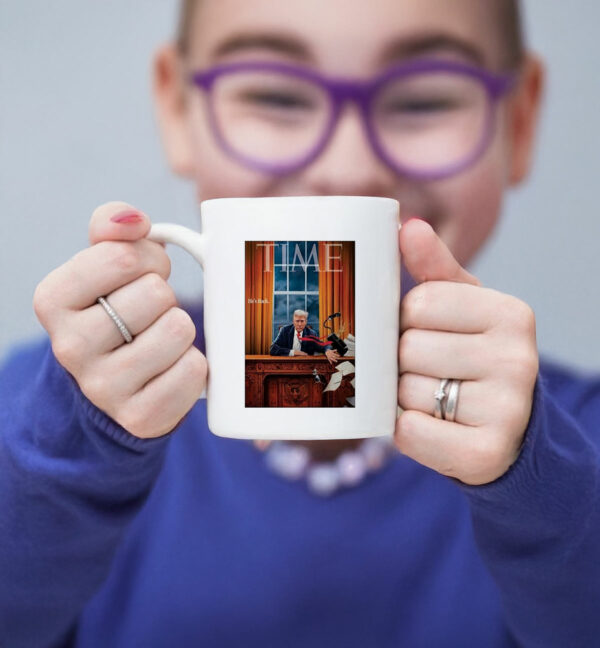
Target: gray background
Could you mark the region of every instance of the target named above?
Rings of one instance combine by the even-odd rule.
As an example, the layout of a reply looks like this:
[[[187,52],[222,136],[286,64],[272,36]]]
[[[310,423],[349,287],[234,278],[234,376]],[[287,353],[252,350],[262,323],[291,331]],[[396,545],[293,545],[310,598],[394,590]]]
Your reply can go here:
[[[0,0],[0,356],[14,343],[42,333],[30,305],[35,285],[51,270],[87,245],[87,222],[95,206],[109,200],[125,200],[145,210],[155,220],[170,220],[194,227],[198,222],[193,186],[172,176],[166,165],[159,140],[150,93],[150,60],[155,47],[174,32],[177,3],[172,0],[105,0],[98,2],[75,0]],[[600,213],[597,202],[600,132],[600,85],[598,78],[600,4],[592,0],[524,0],[529,43],[548,61],[549,79],[535,171],[528,185],[510,195],[501,226],[471,270],[487,285],[524,299],[536,310],[540,350],[554,358],[585,369],[600,369],[600,338],[598,334],[600,259]],[[201,272],[183,252],[173,251],[174,268],[172,282],[180,295],[190,297],[200,294]]]

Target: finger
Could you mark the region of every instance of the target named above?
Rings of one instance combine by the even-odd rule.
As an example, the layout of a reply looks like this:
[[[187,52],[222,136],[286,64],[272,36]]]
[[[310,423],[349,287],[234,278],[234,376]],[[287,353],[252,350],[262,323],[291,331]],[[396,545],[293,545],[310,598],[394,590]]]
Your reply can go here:
[[[166,280],[170,273],[170,260],[162,246],[146,239],[132,242],[119,242],[109,241],[101,242],[76,254],[72,259],[52,272],[45,280],[48,299],[52,299],[64,309],[81,310],[94,304],[99,296],[104,296],[148,273],[157,273]]]
[[[172,430],[200,397],[206,386],[207,374],[207,366],[206,359],[196,347],[191,347],[169,369],[147,383],[142,390],[133,396],[128,404],[128,418],[123,426],[137,436],[146,436],[144,432],[151,428],[153,431],[152,436],[159,436]]]
[[[189,315],[180,308],[171,308],[165,313],[151,326],[136,337],[131,344],[124,345],[104,356],[89,369],[96,375],[110,376],[112,391],[116,399],[126,398],[141,390],[147,383],[174,365],[193,343],[196,333],[195,327]]]
[[[411,373],[405,373],[400,376],[398,391],[398,404],[404,410],[416,410],[434,417],[435,400],[434,395],[440,386],[440,379]],[[485,416],[485,403],[489,401],[488,389],[485,382],[467,380],[460,383],[455,410],[455,422],[470,426],[481,426],[488,422]]]
[[[494,472],[494,464],[504,459],[504,454],[499,451],[499,442],[490,432],[480,428],[469,427],[456,423],[436,419],[419,411],[407,410],[400,414],[397,420],[394,441],[399,450],[419,463],[447,476],[457,478],[466,483],[475,484],[489,482],[489,474]]]
[[[401,373],[409,372],[439,378],[449,378],[465,380],[472,379],[480,379],[486,376],[490,370],[489,343],[485,338],[484,334],[464,334],[422,330],[413,328],[406,331],[400,336],[399,353],[399,368]]]
[[[492,328],[504,306],[499,292],[494,290],[477,286],[444,281],[429,281],[415,287],[407,293],[401,303],[400,323],[402,331],[413,328],[466,333],[482,333]]]
[[[102,241],[116,240],[133,241],[143,238],[149,232],[151,224],[149,217],[139,210],[125,202],[113,201],[101,205],[94,210],[89,225],[89,240],[92,245]]]
[[[149,273],[116,290],[106,297],[107,301],[123,321],[130,333],[135,337],[150,326],[164,313],[178,304],[173,290],[161,276],[155,273]],[[87,338],[87,355],[106,353],[123,345],[123,336],[99,303],[73,315],[73,327]]]
[[[432,280],[451,281],[476,285],[480,285],[479,280],[461,267],[447,247],[436,234],[429,224],[419,219],[411,219],[402,226],[399,235],[399,242],[404,264],[409,273],[419,283]]]

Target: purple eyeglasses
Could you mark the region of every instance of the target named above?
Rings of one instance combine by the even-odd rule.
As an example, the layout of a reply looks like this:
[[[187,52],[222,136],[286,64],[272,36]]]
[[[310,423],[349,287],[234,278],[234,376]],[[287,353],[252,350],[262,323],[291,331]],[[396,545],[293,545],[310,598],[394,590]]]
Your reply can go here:
[[[231,157],[247,167],[274,175],[288,174],[307,166],[321,154],[329,142],[344,107],[349,100],[357,105],[369,143],[380,159],[399,174],[418,180],[431,180],[445,178],[467,169],[482,156],[493,137],[495,106],[516,84],[517,74],[496,75],[476,66],[450,61],[422,59],[390,68],[375,78],[368,81],[326,77],[309,68],[278,62],[244,62],[220,65],[190,74],[190,81],[207,93],[210,126],[219,145]]]

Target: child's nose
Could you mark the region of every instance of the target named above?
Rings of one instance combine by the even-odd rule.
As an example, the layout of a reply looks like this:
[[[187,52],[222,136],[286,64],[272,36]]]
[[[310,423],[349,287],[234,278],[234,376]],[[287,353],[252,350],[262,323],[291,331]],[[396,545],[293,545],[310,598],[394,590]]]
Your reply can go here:
[[[398,179],[395,173],[377,156],[370,143],[357,106],[349,104],[345,106],[326,147],[319,157],[304,170],[304,179],[308,185],[307,189],[313,193],[324,195],[363,195],[392,196],[396,194]]]

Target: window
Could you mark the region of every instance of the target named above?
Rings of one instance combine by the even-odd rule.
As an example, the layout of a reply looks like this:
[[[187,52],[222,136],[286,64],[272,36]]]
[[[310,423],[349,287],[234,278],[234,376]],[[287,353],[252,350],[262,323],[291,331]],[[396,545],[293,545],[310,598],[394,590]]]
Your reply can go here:
[[[281,327],[292,323],[293,312],[297,309],[302,309],[309,313],[307,324],[319,333],[320,329],[319,316],[319,278],[318,241],[276,241],[275,246],[273,313],[273,340]]]

